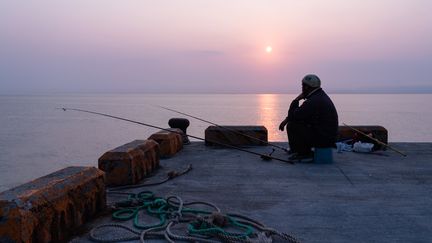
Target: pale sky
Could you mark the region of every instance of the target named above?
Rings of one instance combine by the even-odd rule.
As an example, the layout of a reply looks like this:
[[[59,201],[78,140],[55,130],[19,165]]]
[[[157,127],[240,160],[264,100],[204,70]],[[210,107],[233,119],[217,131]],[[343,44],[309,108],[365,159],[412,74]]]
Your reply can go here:
[[[207,0],[160,0],[156,1],[132,0],[0,0],[0,94],[76,92],[164,92],[249,93],[297,93],[300,89],[300,80],[306,73],[315,73],[321,78],[323,88],[330,92],[432,92],[432,0]],[[270,53],[266,52],[268,45],[273,49]]]

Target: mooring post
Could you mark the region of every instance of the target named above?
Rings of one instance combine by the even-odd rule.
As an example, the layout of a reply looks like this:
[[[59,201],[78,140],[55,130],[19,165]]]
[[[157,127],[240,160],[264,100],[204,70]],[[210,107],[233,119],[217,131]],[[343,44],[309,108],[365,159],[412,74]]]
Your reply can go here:
[[[178,128],[182,130],[184,134],[182,136],[183,144],[190,144],[190,142],[188,138],[186,130],[187,130],[187,128],[190,124],[189,120],[184,118],[171,118],[168,123],[168,125],[172,128]]]

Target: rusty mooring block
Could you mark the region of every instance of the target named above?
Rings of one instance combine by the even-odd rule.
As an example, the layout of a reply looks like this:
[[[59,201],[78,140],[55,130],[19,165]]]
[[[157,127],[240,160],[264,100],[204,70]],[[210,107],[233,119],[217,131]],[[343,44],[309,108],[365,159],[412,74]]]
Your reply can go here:
[[[211,145],[226,144],[236,146],[263,145],[267,145],[268,139],[268,133],[267,129],[263,126],[209,126],[205,131],[205,145]]]
[[[0,242],[62,242],[75,233],[77,228],[86,222],[92,219],[94,215],[103,210],[106,206],[106,198],[104,178],[104,173],[96,168],[92,167],[68,167],[61,170],[6,191],[0,193]]]
[[[149,139],[156,141],[160,146],[160,155],[163,157],[170,157],[174,155],[183,148],[182,135],[180,134],[183,134],[182,130],[181,130],[177,128],[171,128],[169,129],[160,131],[151,135]]]
[[[373,138],[374,138],[386,144],[388,143],[388,130],[381,126],[350,126],[366,134],[372,134]],[[366,142],[374,143],[374,141],[359,133],[358,133],[349,127],[347,126],[339,126],[338,135],[338,141],[350,139],[355,139]],[[386,147],[381,145],[377,145],[379,150],[380,149],[385,149]]]
[[[154,140],[136,140],[106,152],[98,159],[98,167],[106,173],[106,184],[110,186],[136,184],[159,166],[159,146]]]

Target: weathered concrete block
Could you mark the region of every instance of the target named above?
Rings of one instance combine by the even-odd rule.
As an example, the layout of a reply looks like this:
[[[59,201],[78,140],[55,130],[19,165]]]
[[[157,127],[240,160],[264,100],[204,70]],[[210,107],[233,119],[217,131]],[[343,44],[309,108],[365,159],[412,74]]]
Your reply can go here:
[[[267,129],[263,126],[225,126],[221,127],[215,126],[209,126],[205,131],[205,145],[215,145],[215,142],[225,144],[236,146],[257,145],[267,145],[268,139],[268,133]]]
[[[175,128],[168,128],[169,131],[163,130],[160,131],[151,135],[148,139],[150,139],[156,141],[160,146],[160,156],[165,157],[170,157],[174,155],[183,148],[182,135],[183,133],[181,129]]]
[[[98,160],[98,167],[106,173],[106,184],[111,186],[135,184],[137,183],[159,166],[159,144],[152,140],[135,140],[131,142],[104,153]]]
[[[388,144],[388,130],[381,126],[351,126],[354,128],[366,134],[373,134],[373,137],[384,143]],[[357,132],[350,128],[346,126],[339,126],[338,135],[338,140],[353,139],[356,135],[358,140],[367,142],[374,143],[374,142],[363,135],[359,134],[355,135]],[[385,149],[385,146],[378,146],[379,149]]]
[[[77,227],[90,220],[94,215],[103,210],[106,206],[106,198],[104,178],[104,173],[96,168],[92,167],[68,167],[66,168],[17,187],[0,193],[0,242],[62,242],[75,233]]]

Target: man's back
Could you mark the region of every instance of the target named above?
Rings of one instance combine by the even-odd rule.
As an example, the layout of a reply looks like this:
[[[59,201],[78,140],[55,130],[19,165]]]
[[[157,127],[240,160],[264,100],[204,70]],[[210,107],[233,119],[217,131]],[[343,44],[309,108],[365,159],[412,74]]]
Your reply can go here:
[[[295,122],[301,122],[310,125],[313,131],[314,137],[313,142],[315,147],[329,147],[334,146],[337,137],[338,127],[338,115],[335,106],[327,94],[320,88],[316,91],[312,93],[300,107],[290,107],[288,119]]]

